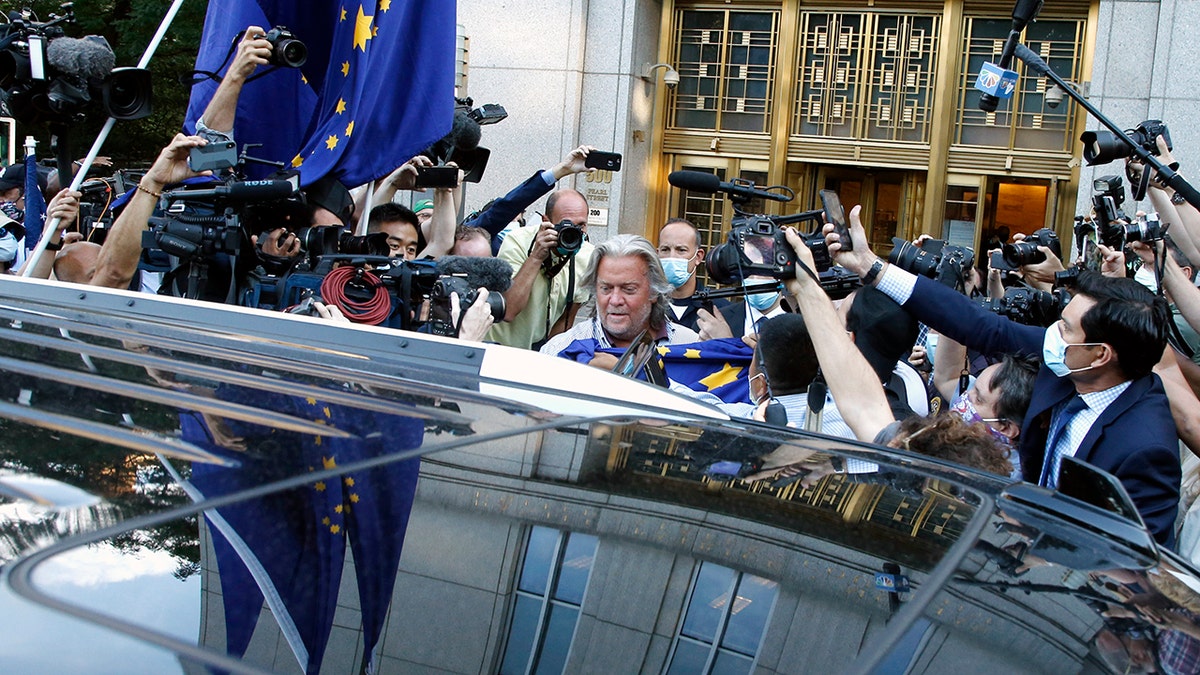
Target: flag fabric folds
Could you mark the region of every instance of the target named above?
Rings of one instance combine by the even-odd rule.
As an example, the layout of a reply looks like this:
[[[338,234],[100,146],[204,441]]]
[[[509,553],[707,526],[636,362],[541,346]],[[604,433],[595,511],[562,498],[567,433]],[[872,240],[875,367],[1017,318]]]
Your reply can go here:
[[[694,343],[659,346],[659,361],[667,377],[696,391],[710,393],[716,396],[726,403],[750,403],[748,372],[753,350],[739,338],[725,338]],[[622,348],[600,348],[596,339],[589,338],[572,341],[558,356],[586,364],[599,352],[620,356],[626,351]]]
[[[32,250],[41,238],[46,218],[47,205],[38,183],[38,171],[35,153],[29,153],[25,159],[25,184],[24,188],[25,202],[24,218],[23,225],[25,229],[25,247]]]
[[[754,351],[739,338],[725,338],[694,343],[664,346],[659,349],[665,371],[670,378],[696,391],[711,393],[727,403],[743,402],[750,403],[748,376],[750,362]]]
[[[368,665],[387,617],[418,474],[418,460],[411,459],[342,475],[224,507],[207,513],[224,603],[227,653],[244,656],[266,599],[287,641],[307,674],[320,671],[333,622],[347,545],[353,550],[364,636],[364,666]],[[421,419],[344,408],[317,401],[223,386],[216,394],[225,401],[253,397],[257,405],[316,421],[352,433],[350,438],[310,435],[264,428],[228,420],[221,434],[245,439],[249,451],[234,454],[243,466],[232,468],[193,464],[192,485],[209,499],[298,474],[335,468],[368,458],[419,448],[425,431]],[[216,444],[212,421],[187,412],[180,416],[183,438],[228,456],[230,451]]]
[[[250,24],[265,28],[284,25],[308,46],[308,60],[299,71],[281,67],[242,88],[234,130],[237,143],[264,143],[261,156],[299,169],[303,185],[332,174],[348,186],[360,185],[388,173],[450,131],[453,109],[456,36],[456,3],[452,0],[376,0],[296,3],[283,0],[211,0],[196,70],[217,71],[234,41]],[[215,82],[195,86],[188,110],[186,128],[191,132],[216,88]]]

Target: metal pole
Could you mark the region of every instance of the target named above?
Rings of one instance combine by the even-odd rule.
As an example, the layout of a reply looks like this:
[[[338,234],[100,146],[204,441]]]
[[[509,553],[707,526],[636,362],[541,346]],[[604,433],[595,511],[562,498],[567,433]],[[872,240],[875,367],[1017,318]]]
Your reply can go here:
[[[78,190],[116,122],[115,118],[109,117],[81,165],[79,171],[74,177],[70,186],[70,190]],[[185,0],[174,0],[160,24],[158,29],[143,54],[138,64],[138,68],[146,68]],[[59,218],[55,217],[47,223],[43,230],[42,236],[29,257],[22,276],[30,276],[44,252],[59,224]]]

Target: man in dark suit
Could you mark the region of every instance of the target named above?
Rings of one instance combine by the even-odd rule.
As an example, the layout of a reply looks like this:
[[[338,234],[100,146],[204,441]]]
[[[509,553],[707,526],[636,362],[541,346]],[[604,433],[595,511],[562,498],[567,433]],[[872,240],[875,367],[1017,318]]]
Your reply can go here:
[[[1063,312],[1062,319],[1047,329],[1024,326],[981,309],[964,296],[935,281],[910,274],[877,258],[870,250],[856,208],[851,212],[853,252],[837,253],[837,262],[859,275],[911,311],[915,317],[945,335],[987,354],[1016,353],[1041,355],[1042,362],[1020,437],[1020,453],[1025,480],[1055,488],[1062,456],[1071,455],[1115,475],[1126,489],[1150,531],[1160,543],[1172,546],[1181,479],[1178,440],[1162,382],[1151,370],[1164,351],[1170,317],[1166,302],[1130,279],[1103,277],[1094,273],[1082,273],[1074,296]],[[840,248],[835,234],[828,234],[831,252]]]

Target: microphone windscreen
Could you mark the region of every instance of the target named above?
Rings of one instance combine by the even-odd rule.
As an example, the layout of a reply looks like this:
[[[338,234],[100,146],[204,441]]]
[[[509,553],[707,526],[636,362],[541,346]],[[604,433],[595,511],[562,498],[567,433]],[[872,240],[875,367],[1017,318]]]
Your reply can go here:
[[[668,175],[668,180],[671,185],[677,188],[709,193],[720,191],[720,179],[714,174],[691,171],[675,171]]]
[[[436,261],[437,272],[442,275],[457,275],[464,276],[467,282],[474,288],[482,286],[493,292],[506,292],[511,286],[513,270],[510,264],[502,260],[490,257],[456,256],[443,256]]]
[[[60,37],[49,41],[46,50],[46,57],[49,65],[62,73],[87,78],[105,78],[115,66],[115,55],[103,36],[87,36],[83,38]]]
[[[463,150],[472,150],[477,147],[481,139],[481,129],[479,124],[462,112],[458,112],[453,116],[452,128],[448,135],[451,140],[451,146]]]

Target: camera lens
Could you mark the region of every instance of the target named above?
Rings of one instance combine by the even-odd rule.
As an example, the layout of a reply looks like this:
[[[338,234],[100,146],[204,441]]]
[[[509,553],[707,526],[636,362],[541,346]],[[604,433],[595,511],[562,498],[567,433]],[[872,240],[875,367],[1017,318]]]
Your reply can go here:
[[[714,247],[706,258],[705,263],[709,278],[719,284],[731,284],[741,280],[739,269],[739,256],[737,248],[734,244],[725,243]]]
[[[282,40],[276,48],[280,54],[280,59],[285,66],[294,68],[298,68],[306,63],[307,59],[307,49],[304,43],[294,39]]]
[[[1005,244],[1002,248],[1004,260],[1007,264],[1013,267],[1019,267],[1025,265],[1040,263],[1046,261],[1046,254],[1038,249],[1039,242],[1019,242],[1014,244]]]
[[[1106,164],[1115,160],[1130,156],[1132,149],[1125,141],[1109,131],[1089,131],[1082,134],[1080,139],[1083,144],[1083,156],[1088,165]]]
[[[574,256],[580,249],[584,240],[583,230],[567,220],[565,220],[556,225],[555,229],[558,233],[558,243],[556,251],[559,255],[566,256]]]
[[[940,257],[897,237],[893,237],[894,248],[888,257],[888,261],[900,268],[911,273],[932,278],[936,277],[936,272]]]

